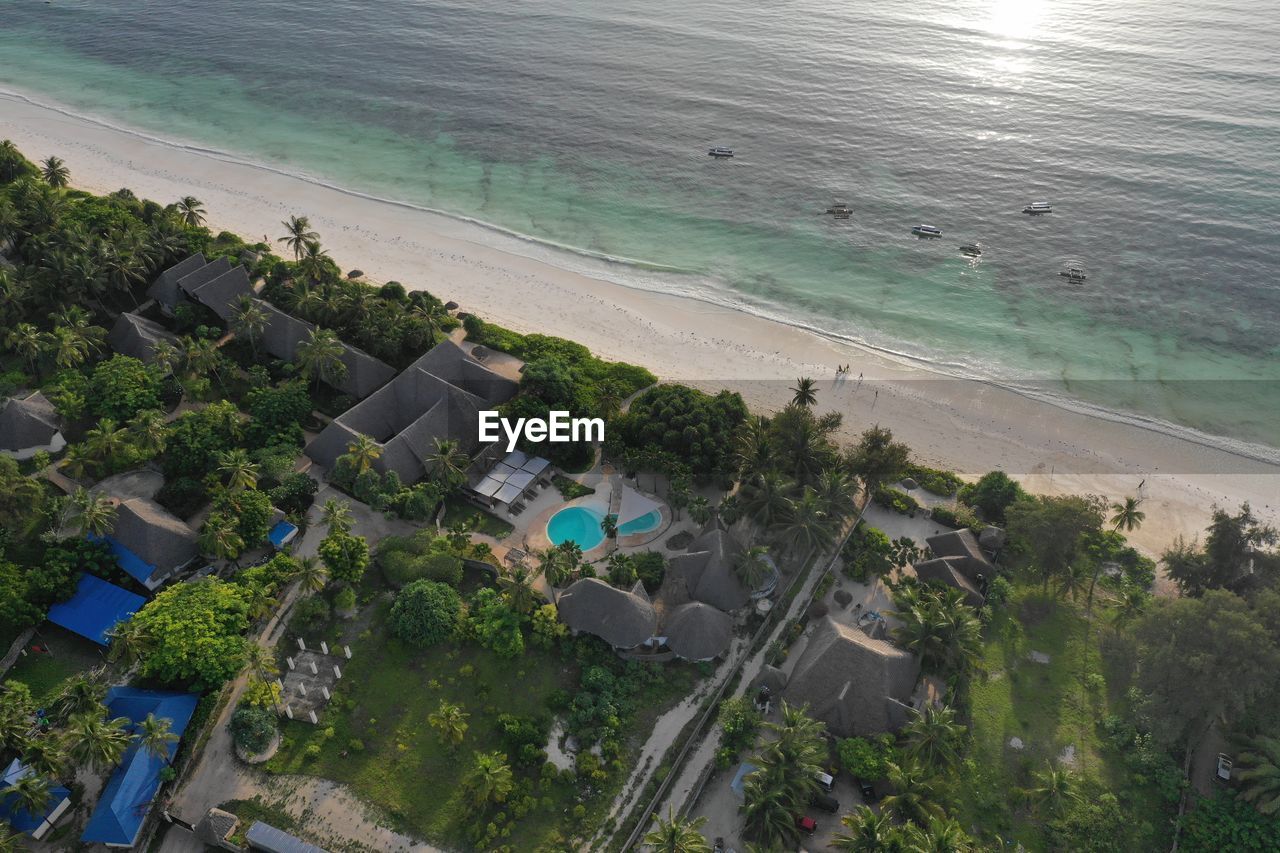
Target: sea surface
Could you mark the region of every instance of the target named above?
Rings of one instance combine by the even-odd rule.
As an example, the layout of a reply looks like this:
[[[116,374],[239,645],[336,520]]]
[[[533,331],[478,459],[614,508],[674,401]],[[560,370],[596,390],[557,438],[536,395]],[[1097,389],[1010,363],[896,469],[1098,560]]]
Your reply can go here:
[[[708,0],[378,0],[186,0],[0,0],[0,83],[178,143],[207,147],[340,186],[444,211],[536,239],[570,266],[584,256],[611,259],[606,274],[630,284],[690,294],[808,326],[958,375],[987,377],[1216,436],[1280,447],[1280,8],[1257,0],[965,0],[905,3],[792,0],[753,4]],[[1018,211],[1035,199],[1053,202],[1055,213],[1032,218]],[[922,222],[944,229],[941,240],[917,240],[909,230]],[[1086,268],[1088,280],[1076,285],[1057,275],[1070,264]],[[837,200],[854,208],[847,222],[822,215]],[[717,144],[737,150],[733,160],[713,161],[705,152]],[[981,259],[965,259],[957,246],[980,242]]]

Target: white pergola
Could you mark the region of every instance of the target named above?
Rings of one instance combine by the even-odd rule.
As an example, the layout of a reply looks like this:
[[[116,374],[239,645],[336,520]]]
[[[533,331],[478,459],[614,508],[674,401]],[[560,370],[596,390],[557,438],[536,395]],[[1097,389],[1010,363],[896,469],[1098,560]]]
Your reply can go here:
[[[542,480],[548,475],[551,463],[544,458],[530,455],[518,450],[509,452],[502,460],[497,462],[475,486],[470,490],[487,501],[511,505],[525,496]]]

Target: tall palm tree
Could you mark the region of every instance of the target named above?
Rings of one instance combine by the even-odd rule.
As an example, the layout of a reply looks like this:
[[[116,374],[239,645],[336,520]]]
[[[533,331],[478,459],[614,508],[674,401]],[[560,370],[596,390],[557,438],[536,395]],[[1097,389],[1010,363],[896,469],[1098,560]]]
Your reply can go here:
[[[245,544],[232,519],[219,516],[205,522],[198,539],[199,547],[203,552],[221,560],[234,560],[243,551]]]
[[[206,338],[197,338],[185,336],[179,340],[185,371],[187,378],[192,380],[201,378],[211,373],[221,381],[221,377],[219,367],[222,361],[222,356],[217,347],[215,342]]]
[[[797,380],[797,386],[790,389],[793,393],[792,404],[800,407],[807,408],[813,406],[816,402],[816,383],[811,379],[806,377],[802,377]]]
[[[917,603],[904,607],[899,605],[890,613],[903,623],[891,632],[898,645],[916,654],[921,660],[922,670],[947,673],[964,673],[973,669],[979,661],[981,652],[981,626],[973,612],[963,601],[958,590],[940,590],[930,587],[921,596]]]
[[[84,436],[84,442],[92,457],[108,467],[113,467],[125,458],[130,449],[129,433],[112,418],[102,418],[96,427],[87,431]]]
[[[15,806],[31,815],[43,815],[52,797],[52,786],[47,777],[34,772],[29,772],[0,791],[0,796],[8,797],[12,795]]]
[[[903,827],[901,846],[904,853],[970,853],[976,849],[972,840],[955,820],[949,818],[944,820],[932,819],[927,825],[909,824]]]
[[[434,480],[442,484],[451,491],[466,482],[466,469],[470,460],[456,439],[444,439],[435,437],[433,450],[427,453],[423,460],[426,468]]]
[[[143,452],[152,455],[157,455],[163,452],[170,432],[162,411],[154,409],[147,409],[139,412],[132,418],[129,424],[129,430],[134,446]]]
[[[689,501],[687,508],[689,513],[690,519],[700,526],[706,524],[710,519],[712,515],[712,510],[709,501],[705,496],[699,495],[694,495]]]
[[[474,806],[482,807],[494,802],[503,802],[513,789],[513,779],[511,769],[502,753],[491,752],[489,753],[477,753],[472,767],[463,777],[462,786]]]
[[[245,603],[248,617],[252,620],[257,620],[269,613],[279,604],[278,600],[272,595],[269,588],[261,584],[249,584],[241,586],[240,593]]]
[[[164,377],[174,372],[181,360],[181,354],[177,348],[166,339],[159,339],[152,344],[152,364]]]
[[[776,772],[763,768],[750,773],[744,781],[744,801],[740,809],[743,815],[745,833],[757,841],[767,850],[793,849],[794,842],[798,835],[794,817],[795,808]]]
[[[203,224],[205,220],[205,211],[201,201],[193,196],[184,196],[175,206],[177,211],[183,220],[188,226],[197,227]]]
[[[768,420],[762,416],[751,416],[739,428],[736,438],[734,457],[737,468],[738,479],[743,482],[748,482],[773,467],[774,461]]]
[[[1071,802],[1078,798],[1074,777],[1070,770],[1064,767],[1057,767],[1049,760],[1044,769],[1037,771],[1033,776],[1034,786],[1021,792],[1036,807],[1054,815],[1060,814]]]
[[[1236,761],[1236,777],[1242,785],[1241,797],[1251,804],[1263,815],[1272,816],[1280,812],[1280,737],[1269,735],[1259,735],[1248,741],[1246,749],[1239,754]]]
[[[829,546],[833,538],[827,515],[823,508],[823,501],[814,489],[806,487],[799,498],[789,501],[787,515],[781,530],[782,538],[798,553],[811,549]]]
[[[148,713],[144,719],[138,723],[137,738],[141,748],[151,755],[162,760],[167,766],[170,762],[170,747],[179,741],[180,737],[171,730],[172,722],[171,718],[158,718],[152,713]]]
[[[77,764],[99,772],[118,765],[131,742],[131,737],[128,731],[129,719],[124,716],[106,721],[98,710],[79,714],[70,719],[64,733],[68,756]]]
[[[140,622],[133,620],[126,620],[118,623],[108,633],[110,643],[108,658],[111,662],[122,661],[127,665],[131,665],[142,659],[151,644],[150,636],[142,629]]]
[[[653,815],[654,827],[642,838],[642,843],[656,853],[710,853],[711,847],[700,831],[701,827],[706,823],[706,817],[690,818],[681,817],[669,809],[666,819],[659,815]]]
[[[1145,512],[1139,510],[1142,500],[1132,495],[1124,499],[1123,503],[1113,503],[1111,507],[1113,514],[1110,520],[1114,530],[1132,532],[1142,525],[1145,519]]]
[[[725,495],[715,509],[715,513],[722,523],[729,526],[733,525],[741,516],[742,510],[739,498],[735,494]]]
[[[763,546],[752,546],[742,553],[734,565],[734,569],[738,578],[747,589],[753,591],[759,588],[772,575],[773,567],[768,555],[768,549]]]
[[[833,466],[823,471],[819,476],[815,488],[821,500],[822,508],[831,520],[841,519],[851,515],[856,508],[856,500],[858,488],[853,478],[845,471]]]
[[[46,338],[34,324],[24,322],[16,325],[7,333],[5,340],[5,345],[25,362],[34,374],[38,382],[41,378],[39,366],[41,356],[46,350]]]
[[[572,540],[568,540],[563,544],[547,550],[541,557],[539,569],[549,585],[555,588],[561,588],[571,581],[578,570],[581,559],[581,551]]]
[[[499,574],[498,583],[510,608],[516,612],[526,616],[543,603],[542,596],[532,587],[532,578],[526,569],[519,567],[508,573]]]
[[[319,283],[325,279],[325,274],[330,268],[332,262],[327,253],[321,246],[318,240],[310,240],[304,244],[303,253],[298,262],[298,267],[311,282]],[[332,306],[335,314],[341,307],[335,302]]]
[[[90,533],[98,537],[106,536],[113,529],[117,512],[116,506],[112,500],[104,495],[90,492],[79,486],[68,500],[68,523],[74,526],[81,538]]]
[[[295,261],[301,260],[307,242],[318,240],[319,236],[316,232],[310,230],[310,225],[307,217],[290,216],[289,220],[282,223],[287,231],[286,236],[279,238],[278,242],[284,243],[294,252]]]
[[[789,494],[792,486],[776,471],[767,471],[758,476],[742,490],[742,508],[746,515],[760,528],[766,530],[779,523],[786,515],[790,503]]]
[[[833,848],[844,853],[879,853],[893,849],[898,833],[892,818],[887,812],[877,812],[866,805],[858,805],[855,810],[841,817],[841,823],[847,831],[834,836],[832,843]]]
[[[348,502],[329,497],[322,506],[320,512],[320,520],[330,534],[336,531],[345,533],[350,531],[353,523],[353,516]],[[368,469],[369,465],[367,455],[368,451],[365,447],[358,456],[356,450],[351,450],[352,455],[366,462],[360,468],[361,472]],[[358,438],[368,438],[362,435]],[[374,444],[375,450],[380,451]],[[377,458],[376,453],[373,458]]]
[[[55,188],[64,188],[68,186],[70,178],[70,172],[64,161],[55,156],[51,156],[41,162],[41,175],[49,186]]]
[[[97,673],[74,675],[63,683],[56,697],[50,705],[50,712],[55,720],[65,720],[77,715],[100,712],[101,701],[106,696],[106,687]]]
[[[893,792],[882,799],[882,809],[894,815],[901,820],[925,823],[932,819],[941,819],[945,817],[942,807],[937,802],[935,784],[918,764],[910,761],[900,763],[886,762],[886,777]]]
[[[958,760],[957,744],[965,732],[965,727],[955,721],[955,712],[950,707],[929,705],[922,711],[911,710],[913,717],[903,729],[906,739],[908,756],[926,767],[943,768],[953,764]]]
[[[256,487],[260,470],[259,466],[250,460],[247,451],[241,448],[236,448],[231,450],[219,453],[217,459],[217,470],[219,475],[227,479],[227,487],[232,492],[239,492]]]
[[[346,376],[347,368],[342,359],[345,348],[334,332],[326,329],[316,328],[311,330],[309,337],[298,345],[296,355],[300,372],[306,377],[314,381],[314,390],[318,390],[321,381],[334,386]]]
[[[64,742],[60,737],[50,734],[45,734],[23,740],[19,745],[23,763],[35,773],[50,778],[65,778],[69,771],[69,759]]]
[[[249,341],[253,358],[257,360],[257,347],[263,336],[269,323],[268,316],[266,312],[260,304],[248,294],[244,294],[240,298],[233,309],[230,324],[232,330],[240,337]]]
[[[460,746],[464,739],[469,726],[467,722],[469,715],[457,704],[442,700],[437,709],[428,716],[428,722],[431,727],[436,730],[442,741],[453,750]]]
[[[328,581],[329,574],[327,568],[316,556],[310,556],[299,559],[291,575],[291,579],[297,580],[301,589],[311,593],[316,593],[323,590]]]
[[[60,368],[69,369],[78,367],[86,361],[90,353],[90,343],[83,335],[77,334],[74,330],[63,327],[58,327],[46,334],[46,348],[51,354],[56,365]]]

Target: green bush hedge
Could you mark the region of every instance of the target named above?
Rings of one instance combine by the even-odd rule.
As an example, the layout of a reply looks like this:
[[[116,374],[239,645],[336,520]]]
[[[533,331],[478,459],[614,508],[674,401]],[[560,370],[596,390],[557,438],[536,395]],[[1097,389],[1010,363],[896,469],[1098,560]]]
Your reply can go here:
[[[879,505],[905,515],[913,514],[921,506],[913,497],[899,490],[890,488],[880,488],[874,493],[873,500]]]

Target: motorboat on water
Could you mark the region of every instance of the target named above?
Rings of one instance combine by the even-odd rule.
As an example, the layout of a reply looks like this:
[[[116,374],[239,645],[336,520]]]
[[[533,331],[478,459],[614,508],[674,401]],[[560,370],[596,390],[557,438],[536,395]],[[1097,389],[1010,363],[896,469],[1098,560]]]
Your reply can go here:
[[[974,257],[982,255],[982,250],[979,244],[975,243],[970,244],[964,244],[958,247],[960,251],[963,255]]]
[[[836,219],[848,219],[852,214],[852,210],[849,204],[837,202],[826,209],[825,213],[833,215]]]
[[[1069,266],[1058,273],[1059,275],[1073,281],[1083,281],[1087,279],[1087,275],[1081,266]]]
[[[1022,209],[1023,214],[1034,215],[1046,214],[1052,212],[1052,207],[1050,203],[1046,202],[1032,202]]]
[[[918,237],[927,238],[937,238],[942,236],[942,230],[929,225],[921,224],[912,228],[912,233]]]
[[[708,150],[708,155],[714,158],[730,158],[734,157],[734,152],[732,149],[725,147],[714,147]]]

